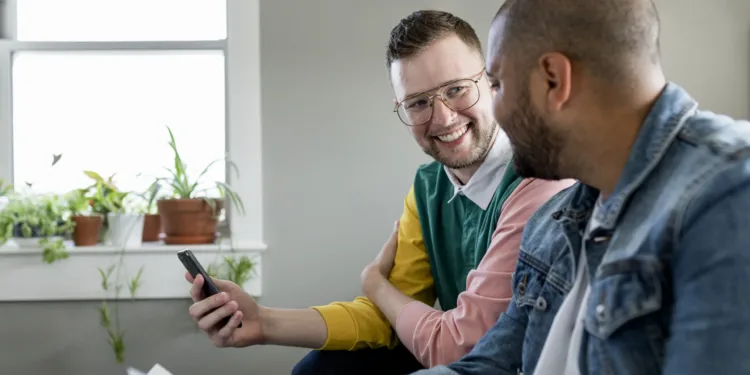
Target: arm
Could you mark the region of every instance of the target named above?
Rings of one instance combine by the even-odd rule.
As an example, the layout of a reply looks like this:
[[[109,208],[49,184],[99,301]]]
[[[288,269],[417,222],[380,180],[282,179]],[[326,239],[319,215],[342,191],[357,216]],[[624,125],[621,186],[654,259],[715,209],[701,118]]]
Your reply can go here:
[[[364,297],[358,297],[352,302],[337,302],[324,306],[315,306],[312,311],[319,315],[327,328],[327,336],[322,345],[315,347],[326,350],[353,350],[361,348],[394,347],[397,342],[393,335],[390,323],[372,302]],[[427,304],[434,304],[436,299],[433,288],[433,281],[417,212],[413,186],[406,197],[398,231],[398,245],[394,265],[388,280],[404,295]]]
[[[410,298],[385,281],[370,297],[393,324],[400,339],[422,364],[429,367],[453,362],[469,351],[507,308],[512,296],[511,279],[515,267],[524,226],[529,217],[544,203],[555,194],[571,185],[574,181],[547,181],[536,179],[526,179],[518,186],[505,203],[488,250],[477,268],[468,273],[466,291],[459,295],[456,308],[445,312],[437,310],[428,305]]]
[[[411,375],[484,375],[488,374],[499,375],[518,375],[523,367],[523,344],[528,320],[526,315],[516,307],[516,303],[512,301],[509,305],[508,310],[502,313],[492,328],[484,335],[480,339],[468,354],[447,366],[439,365],[430,369],[419,371]]]
[[[692,203],[686,214],[686,220],[673,253],[672,270],[674,305],[669,337],[666,347],[663,375],[744,374],[750,373],[750,283],[750,182],[731,184],[732,176],[726,176],[709,189],[721,192]],[[732,185],[736,186],[730,190],[726,187]],[[748,168],[745,162],[745,175]]]
[[[324,320],[318,312],[312,309],[282,309],[262,307],[259,306],[259,314],[264,337],[263,343],[267,345],[274,345],[313,348],[319,348],[325,344],[327,336],[326,325]]]

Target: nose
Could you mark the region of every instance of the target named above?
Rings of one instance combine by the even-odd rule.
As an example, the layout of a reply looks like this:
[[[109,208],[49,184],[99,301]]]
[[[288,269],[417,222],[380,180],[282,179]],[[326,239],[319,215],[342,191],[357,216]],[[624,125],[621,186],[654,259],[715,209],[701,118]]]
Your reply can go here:
[[[439,125],[452,125],[453,119],[455,112],[444,103],[441,99],[436,97],[433,102],[433,110],[432,123]]]

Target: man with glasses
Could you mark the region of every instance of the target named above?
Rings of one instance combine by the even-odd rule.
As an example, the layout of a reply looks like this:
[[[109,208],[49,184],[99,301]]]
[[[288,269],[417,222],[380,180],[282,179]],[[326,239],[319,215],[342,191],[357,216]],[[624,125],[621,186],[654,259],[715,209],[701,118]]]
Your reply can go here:
[[[195,303],[189,311],[217,345],[238,347],[259,344],[271,344],[315,348],[293,369],[293,374],[405,374],[421,368],[450,363],[468,352],[506,309],[511,298],[511,280],[525,223],[538,207],[573,182],[521,178],[514,172],[509,140],[492,117],[493,94],[485,74],[481,44],[473,28],[463,20],[448,13],[436,11],[418,11],[406,17],[392,30],[386,54],[386,64],[395,94],[394,111],[424,151],[436,160],[417,169],[413,184],[405,199],[403,213],[396,228],[376,259],[362,274],[364,296],[348,302],[297,310],[282,310],[259,306],[249,296],[227,281],[217,280],[217,284],[225,293],[201,301],[200,288],[203,280],[194,280],[192,293]],[[233,317],[225,327],[216,327],[217,322],[228,315]],[[433,308],[437,299],[442,310]]]

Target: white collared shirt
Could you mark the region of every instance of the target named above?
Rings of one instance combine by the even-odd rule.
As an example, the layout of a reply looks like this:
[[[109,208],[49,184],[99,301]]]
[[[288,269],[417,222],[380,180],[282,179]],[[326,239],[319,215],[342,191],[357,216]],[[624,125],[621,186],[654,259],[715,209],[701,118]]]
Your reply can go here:
[[[504,174],[512,155],[512,151],[508,137],[503,131],[498,131],[497,136],[491,148],[483,162],[468,182],[467,184],[463,185],[448,167],[444,166],[445,171],[454,188],[454,192],[448,203],[461,193],[483,210],[487,209],[499,185],[503,178]]]

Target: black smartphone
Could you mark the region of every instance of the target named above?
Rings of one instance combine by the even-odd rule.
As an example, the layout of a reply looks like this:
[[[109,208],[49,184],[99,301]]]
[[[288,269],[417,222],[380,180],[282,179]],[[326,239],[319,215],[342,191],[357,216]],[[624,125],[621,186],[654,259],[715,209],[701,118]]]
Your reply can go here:
[[[202,288],[203,293],[206,298],[213,295],[220,293],[220,291],[190,249],[186,249],[184,250],[178,251],[177,256],[191,276],[195,279],[199,274],[203,276],[204,282]],[[229,322],[231,315],[220,321],[220,326],[223,327]],[[242,327],[242,323],[240,321],[238,328]]]

